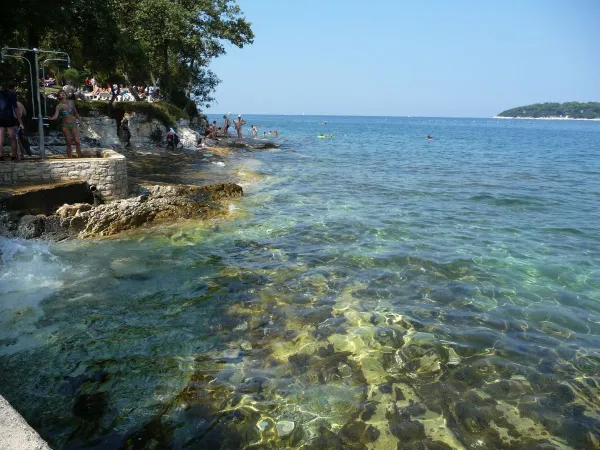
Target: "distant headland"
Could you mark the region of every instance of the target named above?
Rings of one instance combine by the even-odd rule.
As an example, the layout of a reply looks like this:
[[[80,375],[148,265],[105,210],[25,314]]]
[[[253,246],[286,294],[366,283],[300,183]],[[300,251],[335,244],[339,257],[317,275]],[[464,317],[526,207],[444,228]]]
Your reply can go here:
[[[538,119],[561,120],[600,120],[600,102],[589,102],[585,103],[577,102],[553,103],[539,103],[526,106],[522,106],[507,110],[502,112],[493,118],[516,119]]]

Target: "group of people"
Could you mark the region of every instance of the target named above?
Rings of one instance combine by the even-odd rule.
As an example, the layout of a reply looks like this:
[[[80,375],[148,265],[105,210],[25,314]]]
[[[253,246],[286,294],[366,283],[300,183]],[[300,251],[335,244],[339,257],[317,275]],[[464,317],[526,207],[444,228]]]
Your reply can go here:
[[[224,121],[222,126],[218,126],[217,120],[213,120],[213,122],[206,127],[204,135],[207,139],[217,140],[219,136],[228,138],[230,137],[229,130],[232,122],[236,131],[237,137],[240,141],[243,137],[243,126],[247,123],[240,114],[237,118],[232,121],[229,119],[228,115],[223,115],[223,119]],[[278,131],[276,130],[263,131],[263,137],[267,137],[269,135],[278,136]],[[253,136],[258,136],[258,126],[252,124],[250,130]]]
[[[227,115],[223,115],[224,123],[220,128],[217,124],[217,121],[215,120],[210,124],[207,125],[204,136],[208,139],[217,140],[217,137],[220,136],[228,138],[230,137],[229,130],[232,122],[237,134],[238,139],[242,140],[242,128],[247,122],[243,118],[240,113],[237,118],[232,121],[231,122]]]
[[[97,83],[95,79],[86,78],[85,83],[87,92],[83,95],[88,99],[93,100],[109,100],[113,95],[116,96],[116,101],[141,101],[156,102],[161,100],[160,88],[152,86],[131,86],[131,88],[122,84],[113,84],[107,83],[105,87]]]
[[[12,85],[7,89],[0,90],[0,160],[5,160],[4,147],[4,142],[7,131],[10,140],[11,152],[10,158],[14,161],[21,161],[21,154],[18,150],[19,143],[17,138],[24,128],[24,120],[26,116],[26,111],[24,105],[18,100]],[[66,140],[67,148],[67,157],[72,158],[72,143],[75,144],[76,152],[78,157],[82,157],[78,128],[81,118],[73,102],[67,100],[67,96],[64,91],[60,91],[58,95],[59,102],[57,105],[53,116],[47,118],[54,121],[60,117],[62,124],[62,130]]]
[[[268,135],[272,135],[276,137],[278,136],[278,131],[276,130],[269,130],[268,134],[267,134],[267,130],[263,132],[263,137],[267,137],[267,135]],[[253,136],[258,136],[258,127],[259,126],[253,125],[251,127],[251,132]]]

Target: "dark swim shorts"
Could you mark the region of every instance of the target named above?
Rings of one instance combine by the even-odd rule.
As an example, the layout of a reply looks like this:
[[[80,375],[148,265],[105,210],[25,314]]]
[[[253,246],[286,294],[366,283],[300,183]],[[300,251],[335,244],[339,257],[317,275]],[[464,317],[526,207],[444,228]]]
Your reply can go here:
[[[14,118],[2,119],[0,117],[0,128],[10,128],[15,127],[19,125],[17,118],[12,117]]]

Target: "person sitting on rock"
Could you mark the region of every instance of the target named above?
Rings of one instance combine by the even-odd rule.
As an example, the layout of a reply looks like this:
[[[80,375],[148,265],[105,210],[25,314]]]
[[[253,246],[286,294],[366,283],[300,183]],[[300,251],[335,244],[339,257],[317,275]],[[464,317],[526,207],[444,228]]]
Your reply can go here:
[[[217,133],[218,129],[216,120],[214,120],[212,124],[207,127],[207,131],[205,135],[207,139],[218,140],[217,137]]]
[[[178,149],[177,148],[180,143],[180,139],[176,132],[175,132],[173,128],[170,128],[168,133],[167,134],[167,147],[172,146],[173,148],[174,149]],[[183,144],[180,145],[183,147]]]

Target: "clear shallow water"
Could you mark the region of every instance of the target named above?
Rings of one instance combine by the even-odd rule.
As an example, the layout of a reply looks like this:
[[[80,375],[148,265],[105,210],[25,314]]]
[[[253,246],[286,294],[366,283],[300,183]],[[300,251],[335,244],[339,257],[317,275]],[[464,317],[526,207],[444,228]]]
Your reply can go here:
[[[0,241],[5,261],[0,270],[0,391],[55,448],[430,448],[596,448],[600,439],[600,228],[600,127],[599,123],[454,119],[248,116],[248,122],[280,131],[281,150],[244,155],[228,164],[244,181],[245,197],[233,204],[231,221],[205,224],[190,222],[146,230],[111,240],[54,244]],[[294,433],[283,439],[277,436],[275,423],[294,422]],[[331,140],[315,138],[320,132],[335,134]]]

